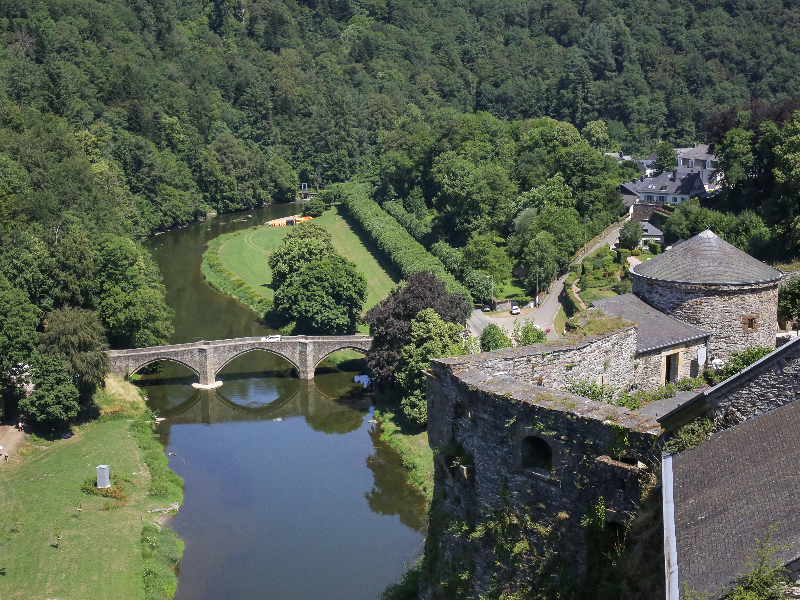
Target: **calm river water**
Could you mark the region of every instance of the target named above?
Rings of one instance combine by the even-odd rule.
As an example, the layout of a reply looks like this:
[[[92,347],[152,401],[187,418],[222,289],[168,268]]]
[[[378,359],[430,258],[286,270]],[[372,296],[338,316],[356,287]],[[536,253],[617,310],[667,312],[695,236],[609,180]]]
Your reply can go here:
[[[150,407],[166,419],[158,429],[172,468],[185,479],[184,505],[169,524],[186,543],[176,598],[182,600],[233,598],[240,600],[373,600],[419,556],[425,528],[424,497],[408,485],[398,455],[378,438],[371,421],[372,404],[353,380],[359,373],[346,363],[337,368],[322,362],[312,382],[299,381],[287,361],[263,352],[251,352],[231,362],[218,377],[225,383],[215,390],[196,390],[189,385],[196,380],[186,368],[167,362],[160,373],[144,377],[140,383],[148,392]],[[277,205],[244,213],[223,215],[151,238],[146,244],[160,266],[165,279],[168,303],[175,311],[173,343],[271,334],[254,312],[206,285],[200,273],[200,260],[208,239],[299,211],[297,205]]]

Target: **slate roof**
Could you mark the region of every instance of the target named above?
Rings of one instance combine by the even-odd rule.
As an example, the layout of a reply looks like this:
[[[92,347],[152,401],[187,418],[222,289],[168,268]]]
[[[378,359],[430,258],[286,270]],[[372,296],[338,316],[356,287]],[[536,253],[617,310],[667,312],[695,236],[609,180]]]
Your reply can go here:
[[[693,191],[700,189],[705,190],[700,173],[689,173],[679,177],[675,177],[672,171],[667,171],[655,177],[643,179],[637,186],[640,196],[646,193],[653,194],[690,196]]]
[[[611,316],[617,316],[637,324],[637,353],[668,347],[691,340],[700,339],[710,336],[710,334],[697,329],[657,310],[648,305],[632,293],[595,301],[590,305]]]
[[[718,237],[711,230],[706,230],[683,243],[641,264],[631,268],[631,273],[637,276],[666,281],[686,283],[717,284],[728,284],[737,285],[751,283],[777,281],[783,276],[782,272],[759,261]]]
[[[659,229],[647,221],[642,222],[643,228],[643,235],[652,236],[663,236],[663,232]]]
[[[800,409],[800,402],[794,402],[765,413],[717,434],[697,448],[674,456],[673,461],[675,527],[679,589],[710,593],[717,599],[732,588],[736,577],[745,572],[748,559],[757,558],[755,541],[765,539],[771,526],[776,526],[769,541],[780,548],[774,558],[781,564],[786,564],[800,556],[800,522],[797,518],[797,502],[800,496]]]

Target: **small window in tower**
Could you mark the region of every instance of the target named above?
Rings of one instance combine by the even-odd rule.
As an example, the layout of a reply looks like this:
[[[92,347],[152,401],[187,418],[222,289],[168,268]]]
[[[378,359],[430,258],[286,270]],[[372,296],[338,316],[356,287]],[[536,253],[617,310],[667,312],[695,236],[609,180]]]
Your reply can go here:
[[[551,471],[553,464],[553,453],[549,444],[543,438],[532,436],[528,436],[523,439],[521,445],[521,464],[522,468],[527,468],[542,469],[546,471]]]
[[[759,328],[759,324],[758,319],[760,315],[758,314],[752,314],[748,315],[744,315],[741,320],[742,328],[743,333],[753,333],[757,332]]]

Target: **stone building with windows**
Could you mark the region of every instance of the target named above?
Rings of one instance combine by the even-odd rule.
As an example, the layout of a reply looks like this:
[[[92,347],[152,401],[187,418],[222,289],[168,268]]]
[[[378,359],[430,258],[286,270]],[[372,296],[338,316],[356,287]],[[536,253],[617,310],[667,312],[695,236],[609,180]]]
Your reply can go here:
[[[711,357],[727,357],[731,350],[756,345],[775,346],[778,285],[783,275],[706,231],[633,268],[633,293],[594,302],[588,318],[599,314],[608,324],[603,333],[474,355],[433,360],[427,373],[428,439],[434,454],[435,487],[420,590],[422,600],[437,600],[538,591],[555,586],[590,598],[599,579],[597,544],[607,544],[625,567],[617,571],[620,600],[682,597],[688,589],[720,598],[731,589],[753,548],[754,538],[762,539],[776,519],[783,521],[775,539],[788,548],[778,556],[800,580],[800,528],[792,518],[798,490],[796,439],[800,439],[800,339],[790,342],[730,379],[706,391],[686,391],[635,409],[569,394],[569,381],[582,379],[631,391],[652,388],[699,373]],[[690,420],[705,416],[713,420],[716,432],[704,446],[661,463],[662,439]],[[789,461],[784,455],[783,438],[793,435]],[[670,479],[659,486],[663,463]],[[528,550],[508,555],[508,547]]]
[[[630,269],[633,280],[633,293],[652,307],[687,324],[712,334],[709,346],[710,358],[726,359],[731,351],[757,345],[774,347],[777,328],[777,307],[779,283],[783,276],[782,272],[759,261],[707,230],[653,258]]]

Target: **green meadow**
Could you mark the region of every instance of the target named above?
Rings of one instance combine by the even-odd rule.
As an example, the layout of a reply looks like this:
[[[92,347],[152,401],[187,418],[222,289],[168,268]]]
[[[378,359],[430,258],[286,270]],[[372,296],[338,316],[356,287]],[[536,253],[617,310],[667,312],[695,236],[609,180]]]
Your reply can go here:
[[[387,296],[400,279],[396,271],[373,244],[364,240],[359,234],[357,224],[349,217],[340,213],[335,206],[321,217],[313,221],[326,227],[333,237],[334,248],[343,256],[355,263],[360,271],[365,275],[368,285],[368,296],[364,309],[368,309]],[[267,262],[270,253],[276,249],[290,229],[285,227],[263,226],[247,230],[226,240],[220,247],[218,251],[219,260],[223,267],[242,280],[253,290],[267,298],[272,298],[271,275]]]
[[[143,525],[156,519],[147,509],[170,506],[169,499],[157,501],[148,495],[152,469],[146,464],[140,447],[143,441],[131,427],[134,421],[140,422],[145,412],[143,401],[134,387],[112,376],[107,389],[95,395],[98,407],[105,416],[83,425],[73,426],[73,438],[48,440],[29,435],[7,461],[0,464],[0,598],[79,600],[121,598],[132,600],[158,597],[154,584],[161,588],[162,597],[173,597],[175,584],[174,574],[166,573],[164,582],[152,581],[161,578],[160,568],[144,561],[142,539]],[[110,498],[84,493],[81,488],[87,479],[95,480],[96,466],[108,463],[113,477],[123,481],[122,498]],[[166,459],[158,446],[159,457],[156,468],[165,468]],[[157,444],[148,433],[144,444]],[[145,590],[145,568],[151,580]],[[174,563],[181,554],[177,549]]]

